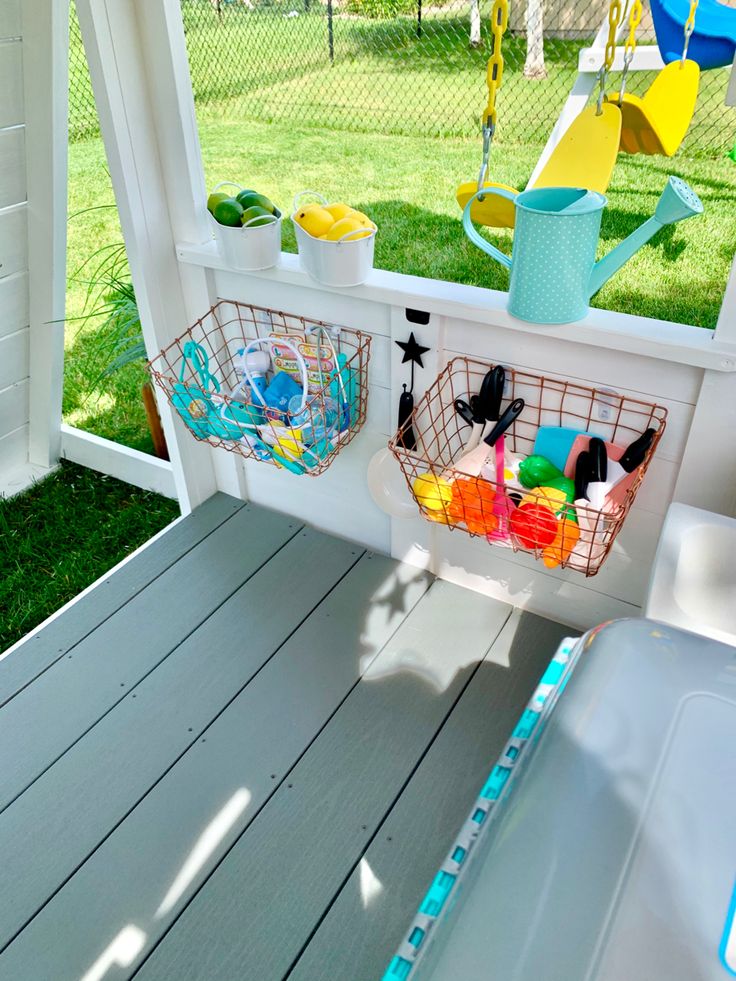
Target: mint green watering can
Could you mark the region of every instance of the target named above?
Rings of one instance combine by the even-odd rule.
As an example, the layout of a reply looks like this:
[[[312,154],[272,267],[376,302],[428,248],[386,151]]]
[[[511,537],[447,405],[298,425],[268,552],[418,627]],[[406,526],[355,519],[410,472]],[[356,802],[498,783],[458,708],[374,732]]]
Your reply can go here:
[[[463,229],[474,244],[511,271],[508,308],[511,315],[526,321],[551,324],[577,321],[586,315],[590,299],[615,272],[664,226],[702,213],[703,207],[698,197],[686,183],[677,177],[670,176],[653,215],[602,259],[595,262],[602,214],[608,199],[600,193],[578,188],[537,188],[517,194],[497,187],[492,193],[485,189],[478,192],[466,203],[463,216]],[[473,225],[470,217],[472,204],[480,195],[498,194],[515,202],[516,216],[512,258],[482,238]]]

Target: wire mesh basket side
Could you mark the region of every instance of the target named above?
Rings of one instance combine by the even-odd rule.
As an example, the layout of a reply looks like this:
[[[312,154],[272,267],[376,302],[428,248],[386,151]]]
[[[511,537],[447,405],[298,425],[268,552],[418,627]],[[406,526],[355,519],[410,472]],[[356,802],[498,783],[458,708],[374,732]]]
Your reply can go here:
[[[400,430],[388,444],[399,463],[412,495],[425,519],[514,550],[528,552],[551,568],[563,566],[592,577],[600,569],[625,521],[666,424],[667,409],[610,392],[507,368],[505,400],[525,398],[525,409],[505,436],[505,459],[532,455],[539,426],[562,426],[587,431],[592,429],[608,443],[627,445],[648,428],[656,431],[645,460],[623,485],[616,504],[603,512],[589,505],[560,505],[556,525],[550,523],[548,514],[553,504],[542,491],[508,485],[509,472],[502,480],[467,474],[455,467],[469,432],[455,408],[456,399],[468,400],[470,394],[479,391],[483,378],[493,365],[468,358],[454,358],[428,389],[405,425],[412,427],[416,441],[415,451],[404,449]],[[529,517],[523,534],[509,534],[508,521],[522,498],[525,503],[537,503],[538,509],[525,509]]]
[[[149,363],[149,372],[196,439],[218,448],[301,474],[316,476],[325,471],[366,422],[371,336],[348,328],[257,306],[222,300]],[[291,392],[305,392],[297,425],[287,405],[264,405],[252,390],[243,386],[242,353],[252,342],[267,339],[277,346],[271,348],[275,370],[294,379]],[[296,383],[304,381],[293,357],[294,347],[301,352],[308,374],[308,385]],[[317,356],[310,359],[302,351],[316,348]]]

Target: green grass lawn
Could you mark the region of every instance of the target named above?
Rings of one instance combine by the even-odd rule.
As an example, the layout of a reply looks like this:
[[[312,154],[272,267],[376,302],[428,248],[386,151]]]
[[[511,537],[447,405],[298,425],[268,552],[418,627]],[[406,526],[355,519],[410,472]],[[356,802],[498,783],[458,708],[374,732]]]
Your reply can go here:
[[[502,289],[509,285],[506,272],[465,240],[454,196],[456,184],[477,176],[480,147],[477,118],[484,102],[486,50],[468,48],[466,14],[449,5],[428,6],[421,39],[412,15],[385,21],[340,15],[335,20],[335,65],[328,64],[324,7],[308,0],[268,0],[252,11],[242,4],[227,4],[219,21],[208,0],[185,0],[182,5],[208,186],[227,178],[263,190],[288,212],[295,192],[310,187],[367,211],[379,224],[375,265],[385,269]],[[733,142],[733,111],[722,107],[727,71],[704,74],[696,119],[681,153],[673,159],[619,156],[602,225],[601,252],[609,250],[650,215],[670,172],[689,180],[707,208],[702,217],[666,230],[618,273],[594,299],[594,306],[713,328],[736,241],[736,167],[724,158],[722,147]],[[548,78],[538,83],[523,78],[525,40],[507,37],[498,137],[492,159],[492,178],[523,188],[546,136],[572,85],[578,49],[586,42],[551,39],[545,46]],[[64,413],[71,423],[150,452],[139,391],[145,375],[139,364],[99,383],[108,355],[99,347],[94,324],[72,319],[68,325]],[[114,201],[101,142],[96,136],[70,146],[70,206],[69,268],[72,273],[99,247],[122,240],[114,208],[85,211]],[[68,316],[82,315],[90,267],[70,282]],[[91,92],[82,72],[74,71],[72,103],[94,120]],[[642,92],[651,76],[642,72],[631,78],[630,89]],[[284,248],[295,251],[293,230],[284,222]],[[72,60],[81,58],[78,35],[72,23]],[[510,234],[500,231],[493,239],[509,250]]]
[[[0,582],[0,653],[177,517],[180,512],[176,503],[73,464],[62,463],[60,469],[27,493],[8,500],[0,499],[0,568],[4,569]]]

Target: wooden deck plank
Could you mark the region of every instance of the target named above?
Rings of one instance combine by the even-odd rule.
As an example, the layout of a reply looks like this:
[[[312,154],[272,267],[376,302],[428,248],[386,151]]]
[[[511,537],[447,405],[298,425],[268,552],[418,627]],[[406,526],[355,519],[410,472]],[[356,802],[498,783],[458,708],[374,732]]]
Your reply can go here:
[[[560,641],[570,633],[570,629],[528,613],[515,611],[461,698],[458,705],[327,914],[308,947],[288,977],[290,981],[380,981],[461,824]]]
[[[129,977],[273,792],[407,615],[425,594],[431,579],[423,572],[379,556],[365,555],[249,684],[0,956],[0,981],[76,981],[91,977],[114,981]],[[96,963],[97,973],[88,973]]]
[[[510,614],[512,608],[446,582],[435,582],[294,770],[187,907],[135,977],[139,981],[277,981],[281,980],[347,877]]]
[[[188,748],[359,559],[363,549],[313,530],[305,530],[290,541],[128,695],[0,815],[0,863],[3,885],[0,895],[0,951]],[[290,597],[272,617],[263,614],[278,595]],[[79,801],[95,802],[80,811]]]
[[[104,577],[94,590],[81,598],[60,616],[47,624],[0,660],[0,707],[9,700],[65,654],[166,570],[243,507],[243,502],[223,494],[216,494],[188,516],[175,524],[161,537],[120,568]]]
[[[25,789],[203,621],[282,546],[297,533],[300,523],[268,510],[243,508],[169,568],[75,647],[73,652],[64,656],[0,710],[0,811]]]

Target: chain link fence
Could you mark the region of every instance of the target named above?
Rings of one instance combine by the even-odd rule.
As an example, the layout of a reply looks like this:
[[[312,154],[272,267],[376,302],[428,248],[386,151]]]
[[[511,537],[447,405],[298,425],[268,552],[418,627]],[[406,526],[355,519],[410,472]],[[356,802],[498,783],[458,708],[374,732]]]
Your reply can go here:
[[[479,137],[479,116],[485,104],[485,65],[488,57],[490,0],[181,0],[195,98],[200,116],[249,119],[368,132],[431,136]],[[509,29],[504,42],[504,78],[498,98],[499,121],[496,139],[500,142],[544,143],[575,81],[579,50],[590,45],[608,9],[605,0],[542,0],[543,44],[527,44],[527,2],[511,2]],[[736,112],[723,106],[729,69],[703,72],[696,114],[680,154],[698,156],[720,156],[733,145],[736,134]],[[71,139],[82,139],[97,132],[98,124],[87,68],[72,0],[70,111]],[[643,95],[656,73],[633,72],[626,89]],[[638,32],[641,45],[655,41],[648,9]],[[620,76],[612,75],[610,89],[617,90]]]

